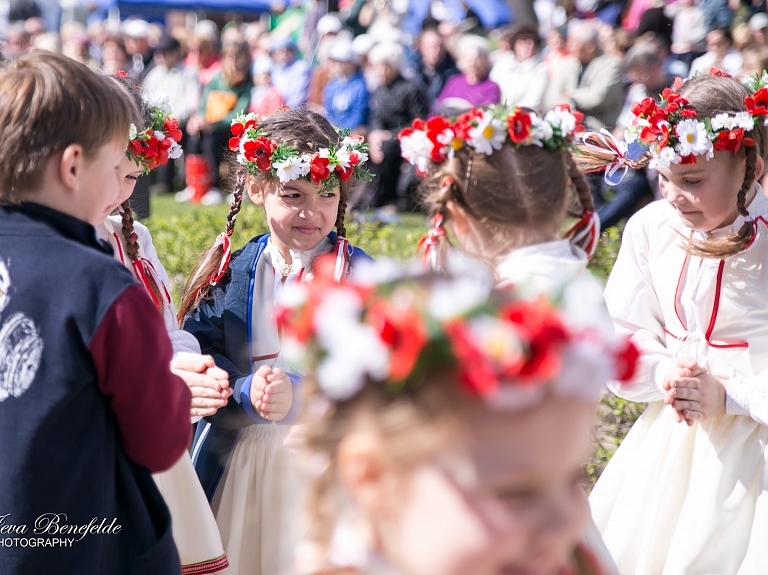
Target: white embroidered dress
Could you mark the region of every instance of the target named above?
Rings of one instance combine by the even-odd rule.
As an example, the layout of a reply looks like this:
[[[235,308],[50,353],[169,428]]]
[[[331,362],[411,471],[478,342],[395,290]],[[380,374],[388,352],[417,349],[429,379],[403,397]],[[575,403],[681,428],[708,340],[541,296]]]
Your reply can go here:
[[[185,453],[177,464],[166,472],[152,475],[171,512],[173,537],[178,549],[184,575],[221,573],[225,572],[227,562],[216,523],[189,456]],[[184,353],[200,354],[199,344],[192,334],[179,329],[172,301],[163,311],[166,328],[173,347],[174,357]],[[125,245],[122,233],[122,224],[120,216],[110,216],[103,225],[96,228],[98,238],[108,241],[113,249],[115,259],[119,260],[135,275],[131,262],[125,254]],[[141,256],[149,260],[155,268],[160,279],[166,287],[170,286],[168,276],[157,255],[148,228],[135,221],[134,227]]]
[[[748,208],[757,225],[757,235],[746,251],[726,259],[689,257],[678,244],[693,232],[682,226],[674,209],[664,199],[646,207],[628,221],[619,255],[604,294],[618,332],[629,334],[644,353],[639,370],[630,385],[610,387],[619,397],[650,403],[613,457],[590,496],[593,516],[622,574],[643,575],[756,575],[768,572],[768,324],[768,202],[760,187]],[[675,422],[673,408],[662,403],[664,374],[681,356],[690,356],[727,385],[726,414],[689,427]],[[740,215],[730,228],[714,233],[720,236],[740,228],[744,220]]]
[[[302,537],[300,516],[303,500],[303,487],[294,460],[283,443],[292,426],[273,422],[255,424],[240,431],[218,488],[211,503],[233,575],[276,575],[290,572],[295,549]],[[326,237],[315,249],[305,252],[292,252],[292,265],[288,266],[275,245],[269,240],[263,254],[256,265],[252,309],[252,333],[253,373],[263,365],[281,369],[287,373],[297,373],[296,369],[286,363],[280,352],[280,338],[273,315],[276,294],[288,283],[311,280],[311,262],[319,255],[333,251],[333,243]],[[293,403],[300,400],[294,388]]]

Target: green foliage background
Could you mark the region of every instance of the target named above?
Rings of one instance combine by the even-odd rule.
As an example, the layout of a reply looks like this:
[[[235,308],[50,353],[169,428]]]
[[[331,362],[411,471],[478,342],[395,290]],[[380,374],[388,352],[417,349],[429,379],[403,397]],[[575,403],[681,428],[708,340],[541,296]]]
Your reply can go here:
[[[171,196],[157,196],[152,199],[152,217],[145,222],[151,231],[156,249],[171,279],[174,300],[178,302],[185,280],[195,269],[202,252],[211,246],[217,236],[224,228],[228,206],[203,207],[176,203]],[[415,257],[417,240],[427,231],[426,217],[416,214],[401,214],[398,225],[365,224],[351,223],[347,225],[348,239],[375,258],[386,256],[405,261]],[[591,484],[595,481],[632,425],[642,412],[644,405],[625,401],[607,392],[601,397],[598,407],[599,422],[595,430],[595,452],[587,467]],[[621,240],[620,231],[614,227],[602,233],[596,253],[589,265],[590,270],[602,283],[607,279],[617,255]],[[253,237],[267,232],[263,210],[245,200],[232,237],[233,249],[237,249]]]

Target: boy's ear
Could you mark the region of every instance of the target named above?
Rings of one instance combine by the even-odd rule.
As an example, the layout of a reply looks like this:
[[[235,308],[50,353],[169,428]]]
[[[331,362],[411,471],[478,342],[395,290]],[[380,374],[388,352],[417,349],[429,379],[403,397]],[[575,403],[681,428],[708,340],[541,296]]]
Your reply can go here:
[[[59,174],[63,185],[68,189],[74,191],[80,188],[80,177],[82,172],[84,159],[84,150],[80,144],[71,144],[66,147],[62,153],[59,165]]]
[[[251,201],[256,205],[264,205],[264,193],[255,178],[249,176],[247,180],[246,189],[248,195]]]

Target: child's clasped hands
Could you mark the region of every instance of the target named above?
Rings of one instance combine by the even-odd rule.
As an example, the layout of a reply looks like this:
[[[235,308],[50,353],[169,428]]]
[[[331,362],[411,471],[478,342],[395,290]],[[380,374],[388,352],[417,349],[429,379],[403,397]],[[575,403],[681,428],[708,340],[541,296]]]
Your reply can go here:
[[[665,375],[664,388],[666,392],[664,403],[671,406],[675,411],[675,417],[679,423],[685,421],[688,426],[692,426],[694,422],[702,422],[714,416],[725,414],[725,405],[726,389],[724,383],[710,374],[708,370],[698,365],[696,361],[689,357],[679,357],[675,366],[669,369]]]

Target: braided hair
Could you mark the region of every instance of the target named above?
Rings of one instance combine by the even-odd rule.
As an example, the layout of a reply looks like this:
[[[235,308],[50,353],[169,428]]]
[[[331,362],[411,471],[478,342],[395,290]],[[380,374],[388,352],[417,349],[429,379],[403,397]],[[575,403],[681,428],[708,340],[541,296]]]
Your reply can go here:
[[[272,140],[296,147],[299,153],[314,153],[320,148],[330,144],[337,146],[340,142],[339,135],[331,124],[321,115],[315,112],[303,109],[281,111],[262,120],[260,126]],[[224,253],[224,245],[218,241],[214,246],[202,254],[197,270],[189,279],[185,287],[179,316],[182,320],[210,295],[212,287],[211,278],[216,274]],[[232,202],[226,220],[225,233],[227,237],[232,235],[249,179],[253,180],[264,191],[274,179],[269,172],[261,172],[257,175],[248,175],[244,167],[237,163],[232,153],[229,161],[236,175]],[[350,188],[350,182],[339,182],[339,203],[335,225],[338,235],[343,237],[347,234],[344,223]]]

